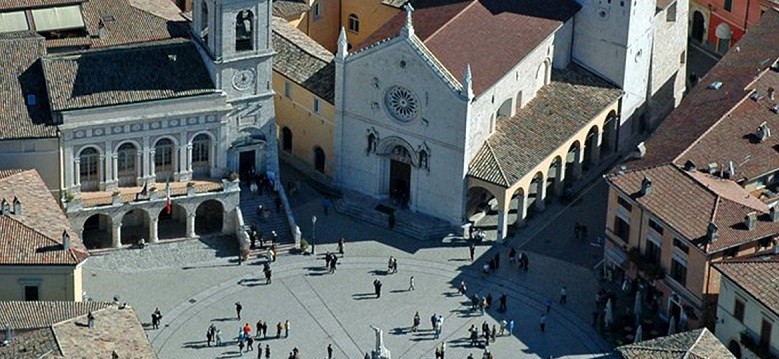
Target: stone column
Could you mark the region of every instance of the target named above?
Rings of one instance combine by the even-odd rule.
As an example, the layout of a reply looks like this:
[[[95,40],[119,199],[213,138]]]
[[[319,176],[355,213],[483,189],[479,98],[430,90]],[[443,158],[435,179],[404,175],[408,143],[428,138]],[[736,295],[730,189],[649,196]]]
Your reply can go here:
[[[74,166],[75,160],[73,157],[73,149],[71,145],[67,145],[64,152],[64,177],[65,181],[64,185],[65,189],[70,190],[74,185],[74,178],[75,180],[74,171]]]
[[[496,240],[502,240],[507,237],[508,213],[509,212],[504,209],[497,211],[498,218],[497,233]]]
[[[80,157],[78,157],[74,159],[74,170],[75,180],[74,187],[81,189],[80,188]]]
[[[114,222],[112,225],[112,247],[115,248],[121,248],[121,229],[122,225],[121,222]]]
[[[538,212],[542,212],[545,210],[546,188],[547,188],[546,183],[546,178],[539,178],[537,184],[537,191],[534,204],[535,207]]]
[[[156,181],[156,177],[155,168],[154,158],[156,153],[156,149],[150,149],[149,152],[147,164],[148,166],[148,172],[147,172],[150,178]]]
[[[172,156],[173,166],[173,176],[175,182],[179,177],[180,173],[183,172],[181,167],[181,153],[183,152],[181,146],[177,145],[173,145],[174,152]]]
[[[105,154],[99,155],[98,167],[98,171],[99,187],[104,187],[106,183],[109,179],[107,173],[110,167],[110,163],[108,163]]]
[[[564,184],[566,168],[565,167],[566,162],[561,162],[558,167],[556,175],[554,179],[554,186],[553,190],[555,196],[560,197],[564,194]]]
[[[149,239],[150,243],[156,243],[159,241],[158,232],[158,221],[159,221],[158,217],[156,218],[152,218],[150,219],[149,234]]]
[[[582,172],[582,161],[583,163],[582,149],[578,149],[574,155],[574,159],[572,171],[572,176],[574,181],[578,180],[581,176]]]
[[[187,147],[186,160],[185,159],[186,167],[186,171],[188,172],[192,172],[193,151],[193,147],[192,143],[188,143],[186,149]]]
[[[186,223],[186,234],[187,238],[196,238],[197,236],[195,232],[195,214],[193,213],[191,214],[187,214]]]
[[[590,152],[590,160],[588,165],[592,168],[596,167],[600,160],[600,148],[602,140],[602,132],[597,132],[593,141],[593,144],[590,149],[586,149]]]
[[[136,162],[135,167],[136,165],[137,183],[135,184],[139,185],[144,182],[144,178],[143,167],[144,163],[143,158],[143,149],[141,149],[136,152]]]
[[[525,227],[526,223],[528,204],[527,197],[524,193],[523,195],[517,197],[517,207],[516,222],[515,222],[518,227]]]

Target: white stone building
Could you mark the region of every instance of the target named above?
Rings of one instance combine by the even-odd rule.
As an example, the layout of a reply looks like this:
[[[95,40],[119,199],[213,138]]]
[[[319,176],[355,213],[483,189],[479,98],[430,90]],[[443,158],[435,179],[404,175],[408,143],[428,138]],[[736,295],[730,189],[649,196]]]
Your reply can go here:
[[[776,357],[779,353],[779,329],[773,329],[779,321],[779,284],[776,279],[776,275],[779,271],[779,261],[773,257],[729,261],[717,263],[713,266],[721,275],[719,295],[717,301],[717,318],[715,334],[737,358],[750,359]]]
[[[525,1],[412,1],[405,14],[399,14],[350,52],[343,34],[336,57],[335,184],[377,199],[393,199],[395,203],[459,226],[488,198],[497,199],[499,237],[506,236],[509,223],[521,225],[531,211],[543,211],[545,202],[558,195],[587,168],[631,142],[635,133],[629,119],[642,117],[652,95],[662,92],[678,103],[684,88],[684,65],[679,63],[687,41],[674,39],[654,46],[655,32],[666,36],[686,29],[686,21],[666,21],[665,14],[672,5],[681,20],[687,8],[674,2],[586,1],[580,4],[565,0],[536,3]],[[656,100],[665,111],[668,99]],[[672,90],[664,91],[669,80]]]
[[[229,174],[278,173],[271,80],[270,1],[242,0],[197,0],[192,32],[173,4],[164,0],[136,3],[126,0],[97,0],[64,7],[53,5],[40,9],[10,4],[0,7],[0,13],[26,20],[14,28],[0,28],[0,67],[4,75],[0,99],[7,110],[0,120],[0,167],[36,167],[51,190],[62,196],[69,219],[89,248],[127,245],[142,238],[154,242],[163,237],[193,237],[202,232],[235,233],[240,220],[238,189]],[[168,183],[171,189],[172,209],[165,209]],[[62,29],[44,27],[50,23]],[[46,12],[52,19],[40,17]]]

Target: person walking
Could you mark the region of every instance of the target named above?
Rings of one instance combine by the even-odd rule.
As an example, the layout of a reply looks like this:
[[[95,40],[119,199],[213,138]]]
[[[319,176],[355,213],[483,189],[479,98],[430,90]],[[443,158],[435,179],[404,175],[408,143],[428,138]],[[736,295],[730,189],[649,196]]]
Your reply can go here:
[[[497,253],[496,253],[493,260],[494,262],[494,268],[495,270],[499,269],[500,259],[500,252],[499,252]]]
[[[283,326],[281,322],[278,322],[276,326],[276,337],[277,339],[281,337],[281,332],[283,328]]]
[[[545,332],[546,326],[546,315],[543,313],[542,312],[540,319],[540,326],[541,332]]]
[[[461,281],[460,285],[458,288],[459,293],[464,296],[466,295],[467,289],[465,281]]]
[[[475,245],[472,241],[469,245],[469,249],[470,261],[472,262],[474,261],[475,251]]]
[[[510,263],[512,263],[512,264],[516,262],[516,257],[517,253],[515,248],[513,247],[510,248],[509,255],[508,255]]]
[[[495,342],[497,335],[497,325],[495,324],[493,324],[491,332],[491,338],[492,342]]]
[[[245,323],[245,327],[244,325],[243,330],[244,337],[249,337],[251,334],[252,329],[251,328],[249,324],[250,323]]]
[[[263,338],[267,338],[268,323],[267,322],[263,322],[262,328],[262,332]]]
[[[328,269],[329,269],[331,260],[331,253],[327,251],[324,257],[325,263],[325,268]]]
[[[247,337],[246,336],[247,346],[247,352],[250,351],[254,350],[253,346],[254,340],[251,336]]]
[[[267,262],[266,264],[265,262],[263,270],[266,280],[266,285],[268,285],[272,283],[272,274],[270,266]]]
[[[552,299],[547,299],[545,303],[545,307],[546,313],[550,313],[551,312],[552,302],[553,304]]]
[[[238,340],[239,354],[240,352],[242,356],[244,346],[244,342],[243,342],[242,338],[239,338]]]
[[[338,259],[334,255],[331,259],[329,273],[332,274],[336,271]]]
[[[327,349],[327,359],[333,359],[333,351],[332,344],[328,344]]]
[[[207,335],[206,333],[207,341],[207,346],[210,347],[211,347],[211,343],[213,338],[213,333],[210,327],[207,330]]]
[[[415,314],[413,319],[412,332],[416,332],[417,331],[419,326],[421,323],[421,319],[419,315],[419,314],[418,310]]]
[[[507,310],[506,305],[507,301],[507,297],[505,293],[503,293],[499,298],[499,311],[503,312]]]
[[[488,305],[487,302],[486,298],[483,298],[481,301],[480,307],[481,311],[481,316],[484,316]]]
[[[566,286],[563,286],[560,291],[560,298],[559,303],[562,304],[566,304],[567,302],[567,290]]]
[[[242,306],[240,302],[236,302],[235,304],[235,308],[238,320],[241,320],[241,316]]]
[[[215,345],[218,346],[222,346],[222,334],[220,329],[216,329],[215,334]]]
[[[477,346],[479,341],[478,338],[478,330],[474,327],[476,326],[472,324],[470,328],[469,329],[470,345],[473,346]]]
[[[375,279],[373,283],[376,296],[376,298],[380,298],[381,294],[381,290],[382,284],[380,280],[376,279]]]
[[[415,281],[414,276],[411,276],[409,279],[409,286],[408,291],[414,291],[415,289]]]
[[[271,351],[269,345],[270,344],[266,344],[265,351],[265,357],[266,359],[270,359],[271,355]]]
[[[476,310],[480,304],[481,302],[481,301],[477,293],[474,293],[471,297],[471,310]]]
[[[432,330],[433,329],[435,332],[437,320],[437,314],[434,313],[430,318]]]
[[[339,253],[341,256],[342,257],[344,256],[345,238],[342,237],[339,241],[338,244],[338,249]]]
[[[493,298],[491,293],[488,293],[487,297],[485,298],[486,304],[486,309],[489,309],[491,306]]]
[[[393,274],[396,274],[398,271],[398,264],[397,259],[393,257],[392,260],[392,266]]]
[[[513,319],[509,321],[508,325],[508,329],[509,335],[513,335],[513,332],[515,327],[515,323]]]
[[[263,348],[261,344],[262,343],[258,343],[257,349],[257,359],[262,359],[263,352]]]
[[[505,320],[501,320],[500,325],[499,335],[502,336],[504,336],[508,324],[506,320],[504,319]]]
[[[290,324],[289,320],[286,320],[284,324],[285,336],[286,339],[289,335],[289,332],[291,328],[291,324]]]

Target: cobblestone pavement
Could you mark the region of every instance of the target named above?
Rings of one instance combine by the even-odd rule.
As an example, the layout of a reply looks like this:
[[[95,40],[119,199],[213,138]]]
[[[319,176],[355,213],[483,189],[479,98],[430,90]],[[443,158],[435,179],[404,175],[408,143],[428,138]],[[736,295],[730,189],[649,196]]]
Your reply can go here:
[[[347,254],[335,275],[324,274],[322,257],[282,255],[274,265],[274,283],[265,287],[258,259],[240,266],[234,261],[235,242],[216,238],[152,246],[141,251],[119,251],[89,259],[84,268],[84,288],[94,300],[106,300],[115,295],[134,306],[142,322],[149,322],[149,315],[156,306],[163,311],[163,329],[147,331],[161,359],[239,357],[236,345],[214,348],[205,347],[205,329],[213,322],[221,329],[226,340],[233,340],[240,325],[248,321],[254,327],[257,320],[265,320],[272,324],[289,319],[293,326],[290,338],[260,341],[271,346],[274,358],[284,358],[293,347],[298,347],[305,358],[324,358],[327,344],[333,344],[337,358],[359,359],[375,344],[370,324],[383,328],[385,342],[395,358],[433,358],[433,347],[442,340],[447,342],[447,357],[463,358],[472,352],[478,359],[481,349],[468,348],[466,340],[467,330],[471,324],[479,325],[486,319],[491,325],[502,319],[514,319],[518,326],[513,335],[500,338],[489,346],[498,358],[594,357],[609,349],[589,325],[591,304],[597,285],[590,268],[550,255],[530,252],[530,271],[526,273],[507,263],[506,245],[478,246],[476,263],[469,262],[467,246],[458,240],[420,241],[402,237],[385,229],[359,223],[335,213],[323,215],[319,195],[306,185],[290,200],[304,235],[312,231],[310,217],[317,214],[316,243],[317,254],[336,249],[335,243],[342,236],[347,238]],[[468,283],[469,292],[492,293],[496,303],[501,292],[508,296],[508,312],[491,311],[484,317],[469,311],[454,289],[462,279]],[[496,254],[502,255],[500,271],[485,278],[479,273],[482,263]],[[443,337],[433,340],[429,318],[434,312],[445,316]],[[547,299],[555,302],[547,321],[547,333],[540,333],[539,319]],[[406,331],[416,310],[422,318],[422,331],[414,334]],[[399,274],[385,275],[387,258],[392,255],[399,259]],[[373,299],[371,282],[378,277],[384,284],[382,298]],[[555,304],[562,285],[568,288],[568,305]],[[244,306],[243,321],[236,320],[233,304],[239,300]],[[409,276],[415,276],[416,291],[407,292]]]

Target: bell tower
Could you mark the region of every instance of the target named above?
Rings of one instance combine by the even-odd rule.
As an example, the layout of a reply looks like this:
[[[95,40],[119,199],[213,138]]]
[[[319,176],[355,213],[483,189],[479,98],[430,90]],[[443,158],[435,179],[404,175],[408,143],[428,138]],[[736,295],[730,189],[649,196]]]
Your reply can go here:
[[[271,39],[272,0],[193,0],[192,36],[217,88],[222,90],[233,109],[227,116],[226,140],[228,144],[228,165],[232,171],[240,173],[249,171],[249,167],[258,172],[278,170],[276,151],[275,118],[273,102],[273,91],[271,87],[273,53]],[[251,150],[257,151],[253,156],[243,153]]]

